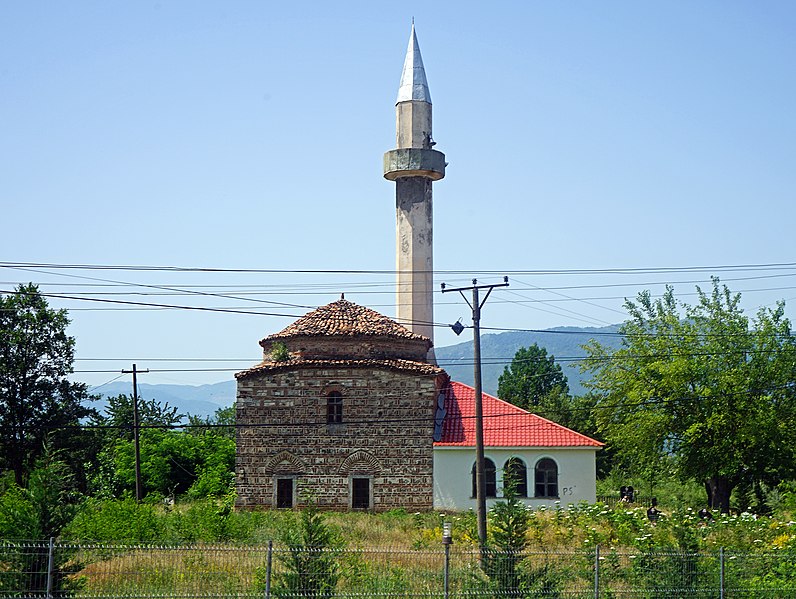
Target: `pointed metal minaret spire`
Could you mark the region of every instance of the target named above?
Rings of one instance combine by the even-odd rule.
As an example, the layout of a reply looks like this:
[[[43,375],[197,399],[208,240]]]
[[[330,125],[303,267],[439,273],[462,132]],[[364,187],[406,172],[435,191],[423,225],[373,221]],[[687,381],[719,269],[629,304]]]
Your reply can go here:
[[[396,148],[384,154],[384,178],[396,182],[396,219],[397,320],[414,332],[433,339],[433,271],[432,182],[445,177],[445,155],[433,149],[432,126],[432,105],[424,67],[413,22],[396,103]],[[429,353],[429,360],[434,361],[433,351]]]
[[[411,101],[422,101],[431,104],[431,99],[422,58],[413,23],[411,30],[411,34],[403,68],[402,75],[396,102]]]

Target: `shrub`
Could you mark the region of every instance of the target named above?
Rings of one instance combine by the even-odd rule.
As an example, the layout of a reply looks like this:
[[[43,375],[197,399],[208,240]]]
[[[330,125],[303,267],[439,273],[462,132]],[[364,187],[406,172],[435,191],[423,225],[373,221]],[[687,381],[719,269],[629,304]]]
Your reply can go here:
[[[284,571],[278,578],[274,587],[274,595],[278,597],[332,597],[341,574],[337,551],[341,546],[339,539],[325,522],[324,515],[311,505],[300,512],[297,526],[287,529],[282,540],[287,547],[287,552],[277,554],[284,567]]]
[[[64,528],[63,538],[73,540],[86,540],[125,543],[151,543],[163,541],[165,529],[163,519],[159,517],[156,506],[151,503],[138,503],[132,496],[121,499],[109,500],[88,500],[70,524]]]

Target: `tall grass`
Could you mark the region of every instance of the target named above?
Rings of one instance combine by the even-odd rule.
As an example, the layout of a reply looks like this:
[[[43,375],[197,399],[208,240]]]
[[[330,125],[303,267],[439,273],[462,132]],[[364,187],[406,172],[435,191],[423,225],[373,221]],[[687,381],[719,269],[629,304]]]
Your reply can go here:
[[[760,517],[750,514],[725,515],[715,514],[710,521],[700,519],[695,508],[672,508],[662,505],[664,515],[656,524],[647,520],[645,506],[620,504],[612,508],[601,504],[584,505],[566,508],[557,505],[549,509],[529,510],[528,549],[536,551],[590,549],[597,545],[609,548],[648,551],[653,549],[696,551],[723,548],[734,551],[750,552],[796,550],[796,522],[774,517]],[[264,546],[268,541],[282,539],[296,524],[296,513],[289,510],[266,510],[236,511],[224,500],[204,500],[167,506],[160,504],[138,504],[133,500],[90,501],[63,532],[62,540],[121,543],[193,544],[200,543],[227,543]],[[443,521],[452,522],[454,541],[457,547],[473,548],[477,546],[476,521],[473,512],[455,513],[421,512],[416,513],[397,510],[383,513],[326,513],[325,520],[347,548],[388,548],[402,551],[440,548]]]

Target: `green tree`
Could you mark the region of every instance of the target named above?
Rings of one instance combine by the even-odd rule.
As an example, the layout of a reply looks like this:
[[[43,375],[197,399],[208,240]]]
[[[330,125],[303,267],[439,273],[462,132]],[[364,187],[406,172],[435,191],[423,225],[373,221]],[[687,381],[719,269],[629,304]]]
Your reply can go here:
[[[235,440],[235,425],[236,411],[234,402],[231,406],[217,409],[212,417],[202,419],[192,416],[188,417],[192,427],[187,430],[192,435],[199,438],[203,448],[200,453],[202,460],[197,466],[197,478],[188,490],[188,495],[193,498],[222,496],[234,492]]]
[[[283,564],[284,570],[276,582],[274,590],[274,596],[287,598],[294,597],[319,598],[333,596],[340,576],[340,568],[338,562],[338,552],[340,541],[325,520],[324,515],[311,504],[300,512],[298,525],[287,528],[282,539],[289,550],[285,553],[279,553],[279,558]]]
[[[504,479],[503,500],[496,502],[489,513],[489,545],[484,554],[483,564],[484,570],[491,582],[496,596],[501,597],[517,596],[523,581],[520,564],[525,558],[524,552],[528,545],[529,514],[524,504],[519,498],[516,491],[516,483],[508,473]]]
[[[483,570],[489,580],[489,587],[482,590],[484,595],[507,599],[514,597],[532,597],[541,596],[553,599],[560,596],[559,588],[561,576],[551,564],[545,562],[540,564],[525,553],[529,544],[530,514],[528,509],[519,497],[516,490],[517,482],[507,471],[504,476],[503,500],[495,502],[489,514],[489,543],[483,554]]]
[[[236,406],[234,402],[231,406],[217,409],[212,417],[201,417],[189,415],[189,419],[190,431],[194,434],[213,434],[222,436],[234,440],[235,436],[236,412]]]
[[[73,516],[82,497],[76,492],[72,483],[72,474],[66,463],[60,460],[47,446],[29,475],[27,487],[21,487],[11,480],[7,480],[0,482],[0,538],[10,539],[44,539],[58,536],[61,530]]]
[[[569,391],[567,379],[562,370],[560,365],[556,363],[554,355],[548,356],[545,348],[540,348],[536,343],[529,347],[519,349],[514,356],[510,365],[506,367],[498,382],[498,396],[502,399],[527,410],[539,413],[538,408],[543,406],[546,399],[550,396],[568,396]]]
[[[175,408],[153,399],[139,401],[139,418],[143,428],[140,433],[141,455],[141,468],[144,492],[170,496],[186,494],[192,498],[219,497],[229,493],[234,485],[235,444],[234,439],[234,408],[219,408],[211,418],[189,417],[187,430],[172,430],[181,423],[183,416]],[[107,498],[120,496],[135,486],[135,474],[133,432],[133,406],[130,396],[120,395],[109,399],[105,414],[94,419],[95,424],[106,426],[105,445],[99,455],[93,481],[93,491],[97,496]]]
[[[99,432],[101,439],[101,446],[98,451],[97,466],[93,471],[93,477],[91,481],[91,490],[94,495],[103,498],[117,497],[129,488],[126,471],[119,472],[120,462],[126,465],[126,461],[130,461],[130,468],[133,468],[134,408],[132,395],[121,394],[107,399],[107,404],[103,412],[94,414],[90,422]],[[179,423],[183,417],[175,408],[154,399],[147,400],[139,397],[138,403],[139,419],[142,437],[153,426],[161,426],[167,428]],[[131,456],[129,460],[121,461],[125,453]],[[132,473],[133,485],[135,480]]]
[[[29,474],[26,488],[19,486],[9,478],[0,483],[0,538],[7,539],[40,540],[57,537],[76,512],[82,496],[75,492],[71,469],[46,445],[44,451]],[[17,593],[22,590],[29,591],[31,596],[43,596],[46,590],[45,581],[39,573],[48,571],[48,556],[44,553],[10,547],[4,556],[4,570],[8,570],[0,581],[0,594]],[[68,557],[63,554],[56,556],[54,585],[52,590],[64,590],[67,579],[60,569]]]
[[[103,415],[95,418],[95,423],[108,428],[108,436],[115,438],[119,437],[129,440],[133,438],[134,410],[132,395],[121,394],[114,397],[109,397]],[[147,400],[139,397],[138,403],[139,423],[142,427],[155,426],[170,427],[180,423],[185,415],[178,412],[176,407],[169,406],[168,401],[164,404],[154,398]]]
[[[234,477],[235,441],[219,434],[198,435],[183,431],[149,428],[142,431],[140,437],[141,473],[145,494],[155,493],[162,496],[178,496],[187,494],[194,498],[225,495],[233,487]],[[104,450],[102,458],[103,466],[95,483],[100,495],[107,497],[118,497],[135,486],[135,466],[133,441],[119,439]]]
[[[22,487],[48,439],[53,451],[63,450],[73,460],[81,462],[88,436],[79,429],[81,419],[89,417],[94,411],[82,403],[90,399],[85,384],[70,382],[67,377],[73,370],[75,340],[65,332],[69,322],[65,310],[52,310],[34,284],[19,286],[14,292],[0,298],[0,468],[13,471],[16,483]],[[70,464],[74,469],[79,470],[82,464]]]
[[[620,455],[640,470],[653,471],[660,464],[671,462],[681,477],[704,482],[710,507],[728,511],[732,490],[744,479],[768,483],[793,476],[796,465],[796,386],[796,342],[781,302],[774,309],[762,308],[752,320],[743,315],[739,294],[733,294],[715,278],[710,294],[697,288],[699,303],[693,306],[678,303],[670,286],[659,300],[654,300],[648,291],[640,293],[636,301],[626,301],[630,319],[622,325],[623,345],[615,351],[594,341],[586,346],[588,357],[583,368],[594,372],[590,386],[602,396],[596,410],[597,424]]]

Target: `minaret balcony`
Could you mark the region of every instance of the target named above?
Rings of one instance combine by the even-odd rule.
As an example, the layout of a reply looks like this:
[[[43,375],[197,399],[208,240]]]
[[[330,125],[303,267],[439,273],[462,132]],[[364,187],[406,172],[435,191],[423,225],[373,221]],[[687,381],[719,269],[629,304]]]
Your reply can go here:
[[[394,181],[402,177],[425,177],[434,181],[442,179],[445,175],[445,155],[437,150],[421,148],[399,148],[386,152],[383,159],[384,177],[390,181]]]

